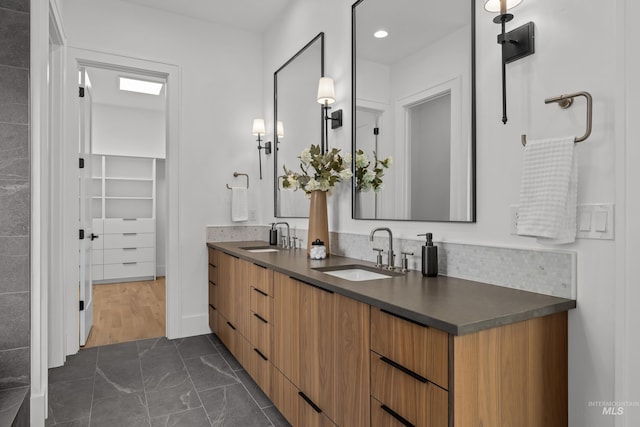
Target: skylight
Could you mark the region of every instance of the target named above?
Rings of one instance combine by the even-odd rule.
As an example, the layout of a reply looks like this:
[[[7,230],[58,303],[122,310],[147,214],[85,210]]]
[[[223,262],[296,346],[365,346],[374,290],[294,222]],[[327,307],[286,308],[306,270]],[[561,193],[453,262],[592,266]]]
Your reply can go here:
[[[123,77],[119,77],[119,90],[155,95],[159,95],[163,87],[163,83],[140,80]]]

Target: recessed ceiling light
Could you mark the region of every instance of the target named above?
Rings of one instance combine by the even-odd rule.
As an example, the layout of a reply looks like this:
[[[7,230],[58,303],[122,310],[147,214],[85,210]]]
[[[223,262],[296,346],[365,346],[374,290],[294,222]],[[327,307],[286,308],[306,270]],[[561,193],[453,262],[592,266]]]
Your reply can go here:
[[[379,30],[374,33],[374,37],[379,38],[384,38],[388,36],[388,32],[384,30]]]
[[[119,77],[119,86],[120,90],[155,95],[159,95],[163,87],[163,83],[140,80],[122,77]]]

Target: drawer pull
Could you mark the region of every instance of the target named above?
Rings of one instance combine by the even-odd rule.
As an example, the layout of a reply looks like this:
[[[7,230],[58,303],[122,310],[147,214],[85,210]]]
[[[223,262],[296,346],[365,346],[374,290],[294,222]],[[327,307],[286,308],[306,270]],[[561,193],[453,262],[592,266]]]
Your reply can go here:
[[[211,281],[209,281],[209,285],[210,284],[214,286],[217,286],[217,284]]]
[[[212,309],[217,311],[216,307],[211,304],[208,305],[212,308]]]
[[[301,397],[318,413],[322,413],[322,410],[309,398],[301,391],[299,391],[298,394]]]
[[[137,262],[123,262],[123,265],[133,265],[137,264]]]
[[[138,219],[136,218],[124,218],[121,220],[126,221],[135,221]]]
[[[416,373],[395,362],[394,361],[383,356],[380,356],[380,360],[399,370],[417,380],[423,383],[427,383],[428,381],[427,379]]]
[[[321,287],[321,286],[302,280],[289,276],[291,278],[297,281],[310,286],[318,289],[325,292],[332,294],[335,293],[332,291]]]
[[[213,268],[217,268],[217,266],[211,263],[209,263],[209,266]]]
[[[387,406],[383,404],[382,403],[381,408],[383,410],[393,417],[402,424],[407,427],[415,427],[415,425],[411,423],[397,413]]]
[[[268,358],[261,352],[256,348],[254,348],[254,350],[264,361],[268,361]]]
[[[261,290],[257,288],[253,288],[255,291],[262,295],[266,297],[268,296],[268,294]]]
[[[122,248],[123,251],[135,251],[138,249],[134,247],[129,247],[131,248]]]
[[[380,311],[384,313],[401,319],[417,325],[423,327],[428,328],[430,327],[414,320],[408,318],[391,312],[384,309],[380,309]]]
[[[135,236],[138,234],[134,232],[135,233],[123,233],[123,236]]]
[[[253,315],[261,321],[266,324],[268,324],[268,321],[258,314],[257,313],[253,313]]]
[[[236,330],[236,327],[231,324],[231,323],[227,321],[226,323],[234,330]]]
[[[267,267],[257,264],[254,263],[254,265],[261,268],[266,270],[267,268]]]

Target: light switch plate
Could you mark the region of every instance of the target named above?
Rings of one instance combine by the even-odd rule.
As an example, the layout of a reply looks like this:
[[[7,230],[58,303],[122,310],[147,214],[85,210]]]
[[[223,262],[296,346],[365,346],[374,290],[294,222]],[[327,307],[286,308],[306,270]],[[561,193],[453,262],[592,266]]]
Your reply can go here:
[[[604,204],[582,204],[578,205],[577,220],[578,218],[578,227],[577,238],[581,238],[607,240],[614,240],[614,203],[606,203]],[[582,220],[587,217],[590,219],[588,229],[585,225],[586,220]]]

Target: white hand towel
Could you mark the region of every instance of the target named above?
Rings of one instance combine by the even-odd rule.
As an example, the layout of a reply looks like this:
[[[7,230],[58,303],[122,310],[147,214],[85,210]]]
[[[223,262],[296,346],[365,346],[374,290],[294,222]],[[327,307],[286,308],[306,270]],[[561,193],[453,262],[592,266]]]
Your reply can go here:
[[[231,187],[232,194],[231,207],[231,218],[233,222],[248,221],[248,208],[247,187]]]
[[[517,231],[518,235],[537,236],[539,243],[562,244],[575,242],[576,230],[577,196],[577,160],[574,154],[574,137],[559,138],[540,140],[528,140],[524,150],[523,173],[522,177]]]

